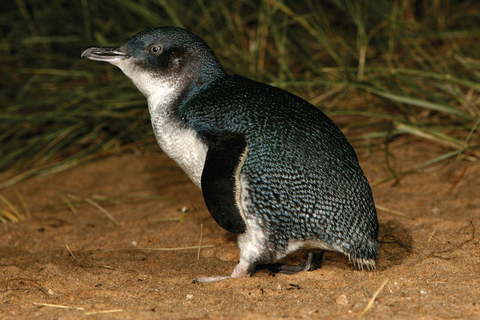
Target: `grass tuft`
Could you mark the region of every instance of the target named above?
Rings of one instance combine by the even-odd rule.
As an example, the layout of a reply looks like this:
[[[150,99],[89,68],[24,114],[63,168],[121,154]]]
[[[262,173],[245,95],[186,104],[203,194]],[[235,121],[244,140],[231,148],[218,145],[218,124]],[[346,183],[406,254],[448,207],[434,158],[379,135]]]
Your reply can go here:
[[[29,208],[24,199],[18,191],[14,188],[13,190],[17,196],[23,208],[25,213],[20,212],[9,200],[2,195],[0,195],[0,222],[4,223],[9,222],[17,223],[18,222],[24,221],[31,218],[31,214]]]

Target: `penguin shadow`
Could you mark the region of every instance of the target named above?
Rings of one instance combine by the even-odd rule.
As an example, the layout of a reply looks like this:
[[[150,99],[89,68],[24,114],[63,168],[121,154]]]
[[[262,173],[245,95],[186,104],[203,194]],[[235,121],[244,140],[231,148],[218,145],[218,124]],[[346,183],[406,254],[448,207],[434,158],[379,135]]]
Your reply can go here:
[[[226,233],[222,235],[222,240],[223,238],[224,243],[229,243],[236,244],[238,239],[238,236],[239,235],[228,232],[226,232]],[[213,218],[209,217],[210,221],[208,221],[206,222],[212,224],[210,225],[215,225],[216,223]],[[205,220],[204,223],[205,225]]]
[[[408,257],[414,253],[414,241],[409,229],[396,220],[390,220],[380,224],[378,239],[379,243],[379,256],[376,265],[377,265],[376,269],[380,271],[386,270],[394,266],[401,265]]]

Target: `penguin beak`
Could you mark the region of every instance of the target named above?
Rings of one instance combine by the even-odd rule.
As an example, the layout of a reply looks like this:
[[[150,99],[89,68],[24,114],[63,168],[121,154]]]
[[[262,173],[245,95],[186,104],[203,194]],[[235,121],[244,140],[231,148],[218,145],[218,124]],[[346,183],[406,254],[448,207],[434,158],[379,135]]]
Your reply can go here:
[[[91,47],[82,52],[81,57],[85,57],[92,60],[109,62],[114,65],[116,65],[125,59],[130,57],[130,55],[126,53],[117,47]]]

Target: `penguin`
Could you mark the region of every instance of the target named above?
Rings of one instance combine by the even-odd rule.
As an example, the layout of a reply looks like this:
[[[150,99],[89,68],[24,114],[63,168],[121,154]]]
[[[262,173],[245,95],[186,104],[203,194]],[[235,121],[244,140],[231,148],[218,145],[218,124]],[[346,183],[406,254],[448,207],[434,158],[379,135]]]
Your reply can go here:
[[[361,168],[355,151],[337,126],[319,109],[297,96],[284,90],[237,75],[227,74],[211,48],[197,35],[177,27],[160,27],[141,31],[120,47],[89,47],[82,53],[82,57],[110,63],[118,67],[146,97],[156,140],[163,151],[177,163],[202,192],[206,206],[216,223],[226,230],[238,235],[239,261],[230,276],[209,276],[197,278],[197,282],[208,282],[251,275],[259,263],[271,264],[300,249],[308,251],[308,259],[298,265],[280,267],[280,272],[291,273],[314,270],[320,266],[324,250],[344,253],[357,269],[374,269],[378,253],[378,220],[370,185]]]

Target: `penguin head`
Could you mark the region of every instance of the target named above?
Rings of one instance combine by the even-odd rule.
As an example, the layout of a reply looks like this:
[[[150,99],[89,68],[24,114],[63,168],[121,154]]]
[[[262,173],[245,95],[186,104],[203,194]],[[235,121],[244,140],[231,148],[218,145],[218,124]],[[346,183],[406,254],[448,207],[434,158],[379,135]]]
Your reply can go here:
[[[159,88],[167,86],[179,89],[195,89],[225,74],[224,70],[212,51],[201,38],[183,29],[176,27],[162,27],[145,30],[134,36],[124,44],[118,47],[90,47],[83,52],[81,56],[93,60],[108,62],[120,68],[134,83],[147,98],[157,92]]]

